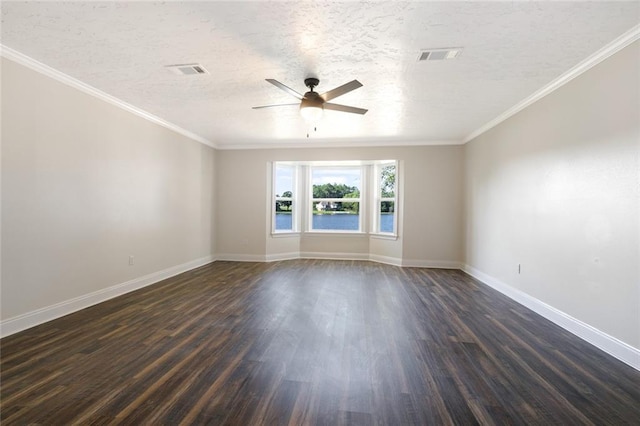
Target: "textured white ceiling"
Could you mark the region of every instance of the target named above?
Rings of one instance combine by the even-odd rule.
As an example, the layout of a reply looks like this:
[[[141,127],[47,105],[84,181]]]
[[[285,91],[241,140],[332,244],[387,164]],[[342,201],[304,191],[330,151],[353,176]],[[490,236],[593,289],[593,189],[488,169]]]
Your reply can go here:
[[[293,98],[263,80],[272,77],[304,94],[303,78],[316,75],[321,81],[317,91],[323,92],[357,78],[364,86],[331,102],[370,109],[365,116],[328,111],[312,137],[316,142],[341,140],[354,142],[401,144],[416,142],[458,141],[518,103],[639,23],[640,2],[258,2],[70,2],[2,2],[1,38],[4,45],[221,146],[285,144],[305,141],[307,130],[295,106],[254,110],[251,106],[295,102]],[[463,54],[455,61],[417,62],[421,49],[463,46]],[[164,68],[167,64],[201,63],[210,75],[178,76]]]

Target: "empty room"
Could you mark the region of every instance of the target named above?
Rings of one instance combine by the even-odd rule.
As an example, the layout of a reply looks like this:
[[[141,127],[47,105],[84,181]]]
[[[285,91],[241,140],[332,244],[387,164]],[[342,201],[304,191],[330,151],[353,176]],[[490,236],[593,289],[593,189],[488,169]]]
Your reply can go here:
[[[0,424],[6,425],[191,425],[371,425],[638,424],[640,420],[640,3],[636,1],[551,2],[309,1],[33,2],[1,1],[1,124]]]

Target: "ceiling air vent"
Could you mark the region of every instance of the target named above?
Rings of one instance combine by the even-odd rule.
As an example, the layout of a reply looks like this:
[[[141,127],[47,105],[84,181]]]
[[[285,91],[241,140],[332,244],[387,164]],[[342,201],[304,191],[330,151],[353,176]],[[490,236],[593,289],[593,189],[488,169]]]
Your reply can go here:
[[[174,65],[169,65],[165,67],[175,74],[180,75],[189,75],[206,74],[210,74],[202,65],[198,64],[178,64]]]
[[[445,60],[454,59],[460,56],[463,48],[441,48],[437,49],[430,49],[422,51],[417,61],[426,61]]]

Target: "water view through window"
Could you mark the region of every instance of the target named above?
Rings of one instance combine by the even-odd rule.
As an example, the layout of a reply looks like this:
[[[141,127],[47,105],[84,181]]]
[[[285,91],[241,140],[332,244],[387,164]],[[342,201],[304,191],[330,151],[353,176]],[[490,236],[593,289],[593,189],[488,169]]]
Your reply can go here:
[[[311,167],[311,192],[312,196],[311,205],[312,221],[310,230],[360,231],[360,223],[359,219],[362,178],[362,167],[355,166],[353,167]]]
[[[357,231],[359,222],[359,214],[314,214],[312,217],[312,229],[317,230],[336,230]],[[290,230],[292,227],[292,215],[285,213],[276,213],[276,230]],[[392,233],[394,226],[393,221],[394,217],[393,214],[380,214],[380,228],[381,232],[385,232]]]

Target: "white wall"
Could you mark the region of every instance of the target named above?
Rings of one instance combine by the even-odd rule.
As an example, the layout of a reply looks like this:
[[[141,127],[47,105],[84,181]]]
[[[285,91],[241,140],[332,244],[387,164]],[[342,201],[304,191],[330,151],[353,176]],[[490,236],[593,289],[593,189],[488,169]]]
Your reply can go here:
[[[355,259],[372,255],[381,258],[391,258],[407,264],[457,267],[462,259],[462,185],[463,146],[419,146],[421,147],[365,148],[231,150],[218,151],[216,171],[218,183],[217,244],[218,252],[223,258],[255,260],[278,258],[289,253],[309,253],[330,257],[332,253],[351,254]],[[401,188],[400,203],[404,208],[401,237],[396,241],[373,239],[363,236],[303,236],[299,238],[271,237],[268,209],[269,163],[273,161],[383,160],[381,159],[400,159]]]
[[[2,256],[1,319],[6,320],[96,292],[151,274],[210,258],[214,252],[214,228],[215,150],[9,60],[2,58]],[[129,266],[129,255],[135,256],[135,265]]]
[[[497,282],[505,284],[635,348],[640,348],[640,83],[640,46],[636,42],[572,81],[466,145],[465,211],[466,215],[466,262],[471,268]]]

